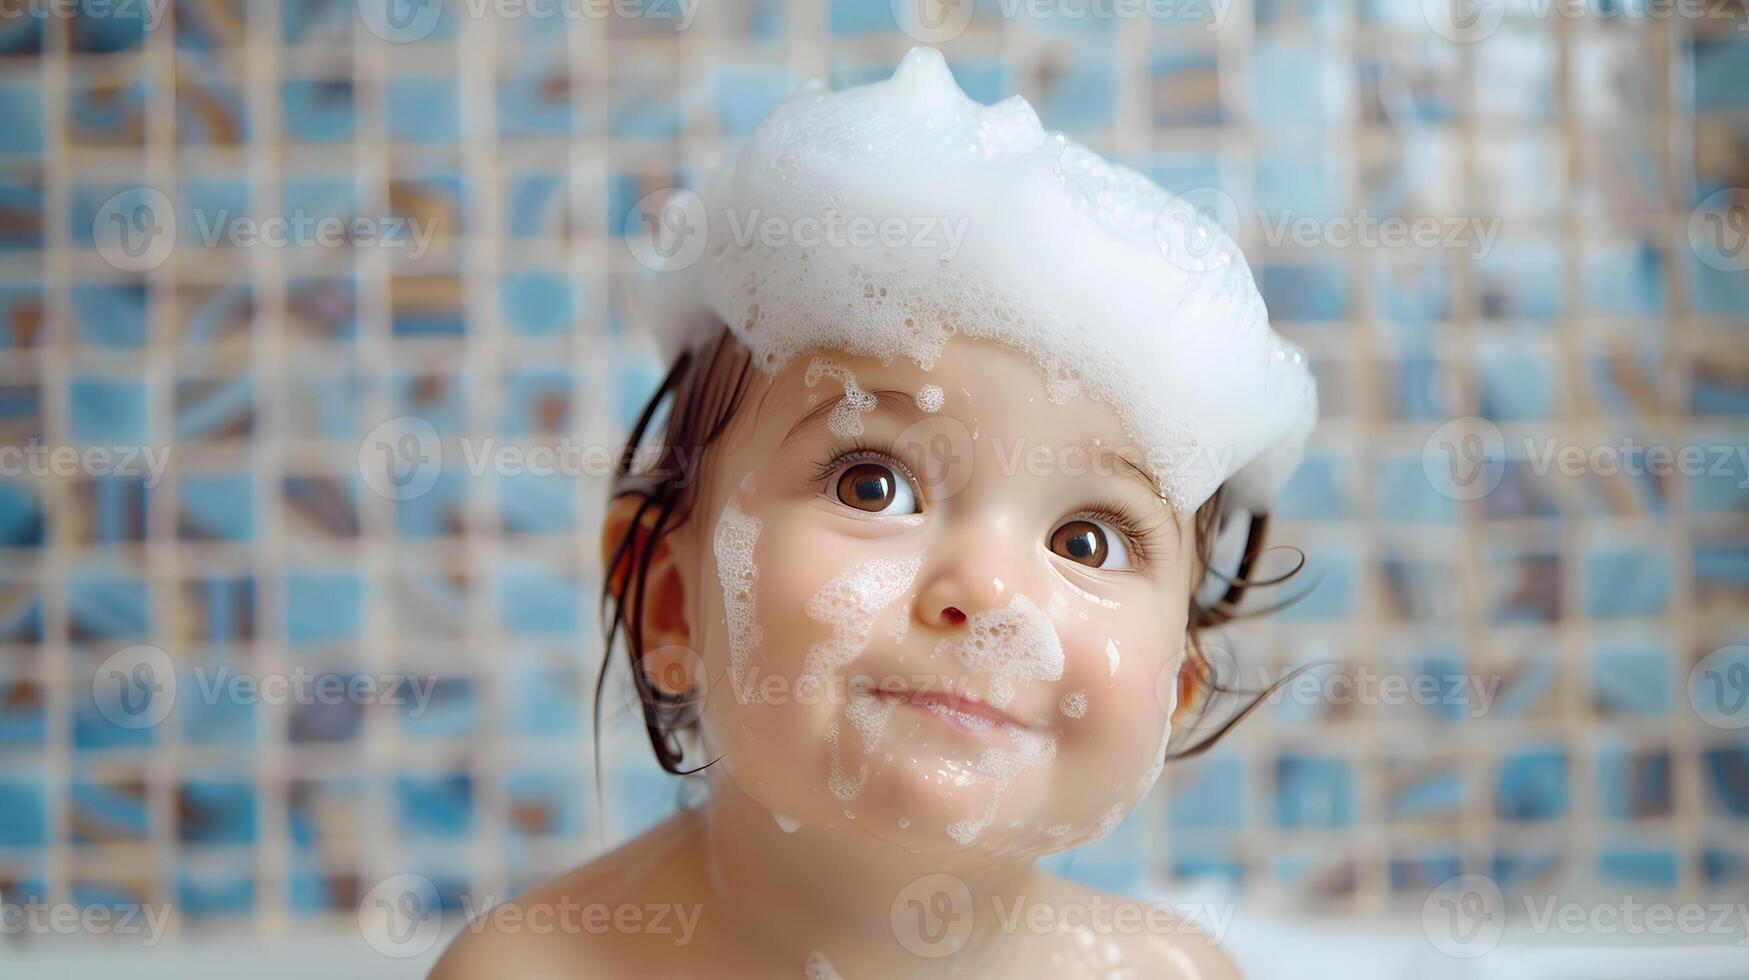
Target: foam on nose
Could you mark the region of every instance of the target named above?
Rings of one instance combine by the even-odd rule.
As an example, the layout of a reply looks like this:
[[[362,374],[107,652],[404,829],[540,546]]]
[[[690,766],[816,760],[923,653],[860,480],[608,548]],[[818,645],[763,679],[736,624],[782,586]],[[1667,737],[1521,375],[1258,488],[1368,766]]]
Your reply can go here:
[[[1005,707],[1012,699],[1018,685],[1031,681],[1048,681],[1061,679],[1064,668],[1064,653],[1055,629],[1049,618],[1022,593],[1017,592],[1007,607],[977,612],[967,620],[968,633],[962,638],[947,638],[939,641],[935,649],[937,655],[954,655],[968,671],[987,675],[989,679],[988,701],[996,707]]]

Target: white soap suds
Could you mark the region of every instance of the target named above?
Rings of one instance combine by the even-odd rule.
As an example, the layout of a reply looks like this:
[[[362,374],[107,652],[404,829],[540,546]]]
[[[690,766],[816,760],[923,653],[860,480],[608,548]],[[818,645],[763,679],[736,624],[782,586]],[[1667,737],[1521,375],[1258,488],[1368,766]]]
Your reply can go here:
[[[751,652],[763,642],[763,632],[755,617],[756,588],[758,573],[754,552],[763,522],[742,513],[732,496],[720,514],[712,541],[720,585],[723,591],[726,622],[728,628],[731,659],[731,678],[738,696],[745,701],[753,699],[758,692],[749,690],[745,680],[747,664]]]
[[[1177,511],[1189,514],[1225,482],[1231,507],[1262,511],[1297,463],[1316,417],[1316,389],[1305,354],[1270,329],[1266,308],[1243,256],[1216,221],[1131,168],[1110,163],[1062,134],[1045,131],[1031,105],[1017,95],[986,107],[961,92],[940,51],[916,47],[888,80],[835,92],[806,84],[762,121],[736,154],[678,203],[707,224],[701,256],[663,276],[655,287],[661,308],[654,325],[666,359],[727,324],[769,374],[810,353],[837,351],[889,361],[902,354],[928,369],[954,335],[990,339],[1027,354],[1042,370],[1050,400],[1061,403],[1085,394],[1112,407],[1146,459],[1172,461],[1154,476]],[[749,221],[891,220],[909,217],[906,243],[881,240],[829,248],[744,234]]]
[[[860,765],[855,779],[848,778],[845,774],[840,754],[840,730],[837,721],[832,721],[827,724],[824,730],[824,737],[830,751],[830,772],[827,786],[835,796],[842,800],[849,801],[856,797],[867,777],[867,764]]]
[[[1088,707],[1088,697],[1084,691],[1076,690],[1065,695],[1059,702],[1059,709],[1061,713],[1070,718],[1077,719],[1084,717]]]
[[[867,645],[878,613],[907,590],[921,568],[923,556],[919,553],[895,558],[869,559],[850,566],[825,584],[806,603],[805,612],[810,618],[828,625],[833,630],[828,638],[810,646],[797,682],[798,691],[810,691],[833,670],[851,662]]]
[[[941,386],[934,384],[925,384],[920,388],[915,397],[916,404],[924,413],[933,414],[939,412],[945,404],[945,393]]]
[[[809,955],[805,965],[805,974],[806,980],[844,980],[822,952],[813,950]]]
[[[913,610],[911,604],[906,604],[899,612],[890,625],[889,630],[889,635],[894,642],[901,642],[908,634]]]
[[[972,843],[993,820],[1002,798],[1013,778],[1023,772],[1055,758],[1057,745],[1054,738],[1035,732],[1017,730],[1014,735],[1019,745],[1011,752],[995,746],[987,749],[974,766],[977,772],[997,778],[990,802],[978,816],[950,824],[947,829],[949,836],[959,845],[966,846]]]
[[[884,730],[888,720],[896,708],[896,704],[867,690],[856,690],[851,693],[846,709],[846,715],[858,731],[865,754],[872,753],[874,747]]]
[[[991,680],[987,699],[993,705],[1004,708],[1014,696],[1016,685],[1035,680],[1057,680],[1063,675],[1064,654],[1053,624],[1023,593],[1016,592],[1008,606],[976,613],[967,621],[968,633],[963,639],[943,638],[934,649],[937,656],[952,653],[970,672],[987,674]]]
[[[740,492],[751,495],[755,492],[755,475],[754,471],[750,470],[744,476],[740,482],[738,488]]]
[[[827,421],[829,430],[841,438],[853,438],[863,434],[864,428],[861,416],[877,406],[877,397],[862,390],[852,372],[846,367],[827,358],[816,357],[808,364],[804,378],[805,384],[812,388],[823,376],[833,378],[843,386],[845,394],[829,413]]]
[[[799,820],[785,815],[773,813],[775,824],[786,834],[793,834],[799,829],[801,825]]]

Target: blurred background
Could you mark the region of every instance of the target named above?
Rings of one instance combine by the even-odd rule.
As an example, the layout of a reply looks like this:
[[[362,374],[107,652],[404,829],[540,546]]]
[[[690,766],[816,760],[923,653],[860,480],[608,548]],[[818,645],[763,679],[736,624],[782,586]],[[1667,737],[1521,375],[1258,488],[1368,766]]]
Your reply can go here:
[[[638,330],[646,268],[633,253],[651,195],[692,182],[805,78],[842,86],[885,77],[912,43],[935,43],[974,99],[1021,94],[1056,128],[1200,203],[1239,236],[1279,330],[1308,349],[1320,379],[1324,419],[1276,517],[1272,540],[1308,553],[1307,599],[1222,638],[1246,678],[1319,659],[1349,664],[1290,685],[1208,756],[1170,765],[1152,797],[1107,839],[1049,862],[1069,876],[1132,894],[1240,903],[1232,944],[1258,974],[1337,932],[1396,963],[1498,956],[1484,926],[1544,895],[1607,910],[1633,900],[1730,909],[1749,899],[1749,66],[1749,14],[1740,2],[1428,0],[988,0],[948,6],[842,0],[13,0],[0,4],[0,907],[169,912],[154,954],[125,961],[141,977],[190,948],[300,949],[294,969],[410,975],[438,949],[431,930],[389,943],[357,910],[390,893],[456,913],[499,899],[628,838],[675,807],[677,784],[655,766],[623,688],[610,691],[597,771],[590,699],[602,650],[596,609],[604,465],[662,372]],[[122,928],[0,929],[0,958],[76,974]],[[1735,920],[1692,941],[1749,944],[1749,925]],[[1629,946],[1645,933],[1547,935]]]

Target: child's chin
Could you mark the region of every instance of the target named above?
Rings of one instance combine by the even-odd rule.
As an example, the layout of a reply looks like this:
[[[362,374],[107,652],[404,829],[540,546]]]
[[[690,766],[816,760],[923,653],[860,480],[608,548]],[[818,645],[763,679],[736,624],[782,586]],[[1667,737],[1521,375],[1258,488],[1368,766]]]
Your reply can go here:
[[[940,759],[906,755],[872,768],[857,797],[841,805],[852,817],[836,821],[919,853],[947,853],[994,846],[1002,847],[1028,834],[1037,822],[1030,818],[1037,792],[1028,776],[1042,780],[1043,773],[1024,774],[1009,780],[972,772],[957,782]]]

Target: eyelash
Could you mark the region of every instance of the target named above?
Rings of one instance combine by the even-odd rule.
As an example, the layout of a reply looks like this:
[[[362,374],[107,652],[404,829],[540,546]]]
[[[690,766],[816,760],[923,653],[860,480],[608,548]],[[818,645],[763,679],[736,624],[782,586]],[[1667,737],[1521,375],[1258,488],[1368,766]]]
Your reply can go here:
[[[1149,528],[1131,507],[1119,501],[1101,498],[1088,503],[1070,515],[1070,519],[1093,518],[1102,521],[1124,535],[1136,569],[1150,568],[1154,549],[1148,538],[1158,525]],[[872,460],[891,465],[912,483],[913,491],[921,499],[919,484],[911,470],[889,450],[858,439],[847,444],[833,447],[822,461],[815,464],[811,480],[823,494],[826,490],[826,480],[848,463]]]

